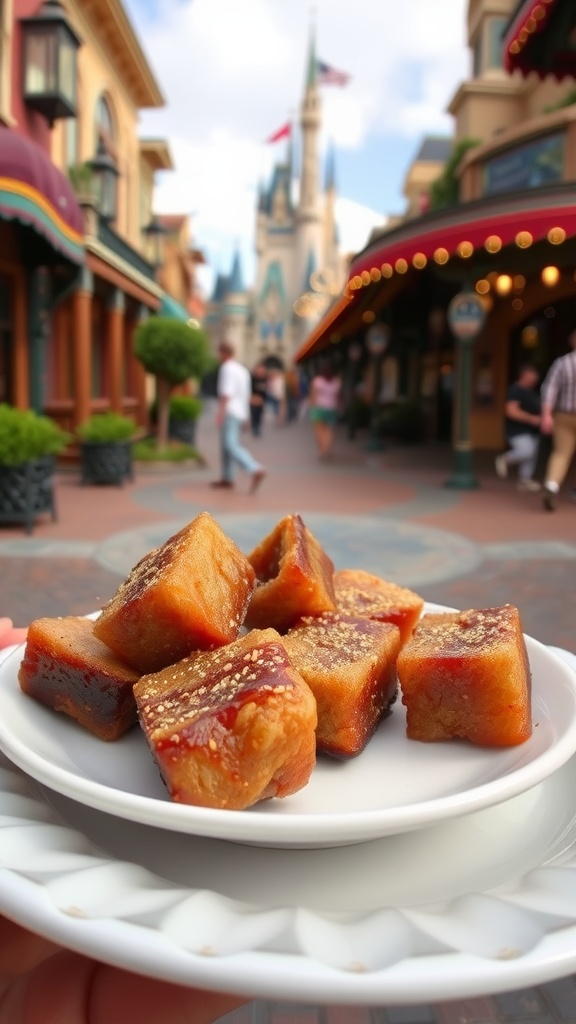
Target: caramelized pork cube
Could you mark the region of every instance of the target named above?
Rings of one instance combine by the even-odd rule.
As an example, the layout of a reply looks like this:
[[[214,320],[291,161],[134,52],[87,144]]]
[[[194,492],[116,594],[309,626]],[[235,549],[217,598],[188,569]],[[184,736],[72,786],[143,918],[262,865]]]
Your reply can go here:
[[[283,633],[301,617],[308,615],[316,616],[328,611],[334,611],[336,606],[333,582],[333,563],[313,534],[307,529],[298,513],[283,518],[273,530],[248,556],[258,581],[250,602],[246,618],[246,626],[260,628],[272,627]]]
[[[141,724],[171,798],[177,802],[217,808],[243,809],[269,797],[284,797],[306,786],[315,763],[316,704],[309,687],[291,665],[278,633],[270,629],[246,634],[231,644],[213,651],[196,654],[158,673],[144,676],[134,688]]]
[[[317,618],[306,618],[282,638],[291,662],[309,685],[316,699],[318,709],[317,750],[339,758],[353,758],[363,750],[381,720],[388,714],[397,694],[396,661],[401,643],[398,626],[365,618],[329,613]]]
[[[195,650],[203,650],[229,643],[239,635],[255,582],[255,573],[245,556],[208,513],[203,512],[184,528],[146,556],[136,565],[102,612],[95,626],[95,635],[141,673],[157,671],[180,660]]]
[[[19,683],[23,691],[54,710],[68,715],[101,739],[107,741],[116,740],[138,720],[132,686],[138,681],[139,674],[119,660],[115,654],[93,635],[94,622],[84,618],[71,616],[60,618],[44,618],[33,621],[29,628],[23,660],[19,672]]]
[[[511,605],[486,609],[430,614],[424,616],[398,657],[398,672],[403,702],[407,710],[407,736],[414,740],[433,741],[460,738],[482,745],[493,747],[511,746],[524,742],[532,733],[531,710],[531,676],[519,612]]]
[[[337,608],[342,614],[366,617],[380,621],[393,623],[399,627],[403,644],[407,641],[422,611],[424,600],[417,593],[359,569],[348,569],[336,572],[334,576],[334,584]]]

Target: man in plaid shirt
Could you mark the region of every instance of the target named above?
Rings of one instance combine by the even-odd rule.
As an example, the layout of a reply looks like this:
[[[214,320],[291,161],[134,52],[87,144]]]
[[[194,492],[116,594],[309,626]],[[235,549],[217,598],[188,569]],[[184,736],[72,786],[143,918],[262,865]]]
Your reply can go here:
[[[576,329],[570,333],[568,340],[571,351],[553,362],[544,380],[541,390],[542,403],[541,418],[541,429],[544,434],[552,434],[552,451],[547,465],[543,495],[544,508],[548,511],[555,511],[559,491],[569,469],[576,447]]]

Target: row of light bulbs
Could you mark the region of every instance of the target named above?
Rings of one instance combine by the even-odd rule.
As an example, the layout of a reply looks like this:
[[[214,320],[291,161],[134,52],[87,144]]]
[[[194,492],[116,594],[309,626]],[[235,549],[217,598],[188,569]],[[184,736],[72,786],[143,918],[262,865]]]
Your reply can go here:
[[[538,29],[538,22],[542,20],[546,15],[546,7],[554,1],[552,0],[541,0],[541,2],[535,6],[530,15],[509,48],[509,52],[514,55],[518,54],[524,46],[530,37]]]
[[[393,263],[385,262],[379,267],[374,266],[369,270],[367,269],[349,279],[346,287],[351,291],[355,291],[379,281],[383,278],[391,278],[394,273],[405,274],[411,267],[407,259],[400,257]],[[496,254],[502,249],[503,243],[501,237],[497,235],[490,235],[485,239],[484,248],[491,254]],[[566,231],[560,227],[552,227],[547,234],[547,239],[550,244],[558,245],[566,240]],[[515,243],[518,248],[528,249],[534,241],[532,233],[523,230],[518,232],[515,237]],[[473,255],[475,250],[473,245],[470,241],[464,240],[457,245],[455,252],[461,259],[468,259]],[[450,260],[450,252],[444,247],[438,247],[431,256],[432,260],[439,265],[445,265]],[[419,270],[425,268],[428,262],[428,258],[423,252],[416,252],[411,259],[412,267]]]

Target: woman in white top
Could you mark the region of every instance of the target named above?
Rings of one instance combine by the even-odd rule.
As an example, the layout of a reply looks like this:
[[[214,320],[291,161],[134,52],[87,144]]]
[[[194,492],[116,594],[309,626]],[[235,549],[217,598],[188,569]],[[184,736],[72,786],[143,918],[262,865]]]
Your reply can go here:
[[[317,375],[312,379],[309,396],[310,408],[310,418],[313,424],[319,454],[322,459],[328,457],[333,444],[340,403],[341,381],[336,374],[333,363],[328,358],[321,362]]]

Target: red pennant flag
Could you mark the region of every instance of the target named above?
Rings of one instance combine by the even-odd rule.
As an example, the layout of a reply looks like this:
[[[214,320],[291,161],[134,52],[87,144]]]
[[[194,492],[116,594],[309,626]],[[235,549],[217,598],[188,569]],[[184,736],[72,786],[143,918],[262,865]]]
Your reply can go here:
[[[266,143],[274,143],[290,136],[291,132],[291,124],[292,123],[288,122],[279,129],[271,135],[266,139]]]

